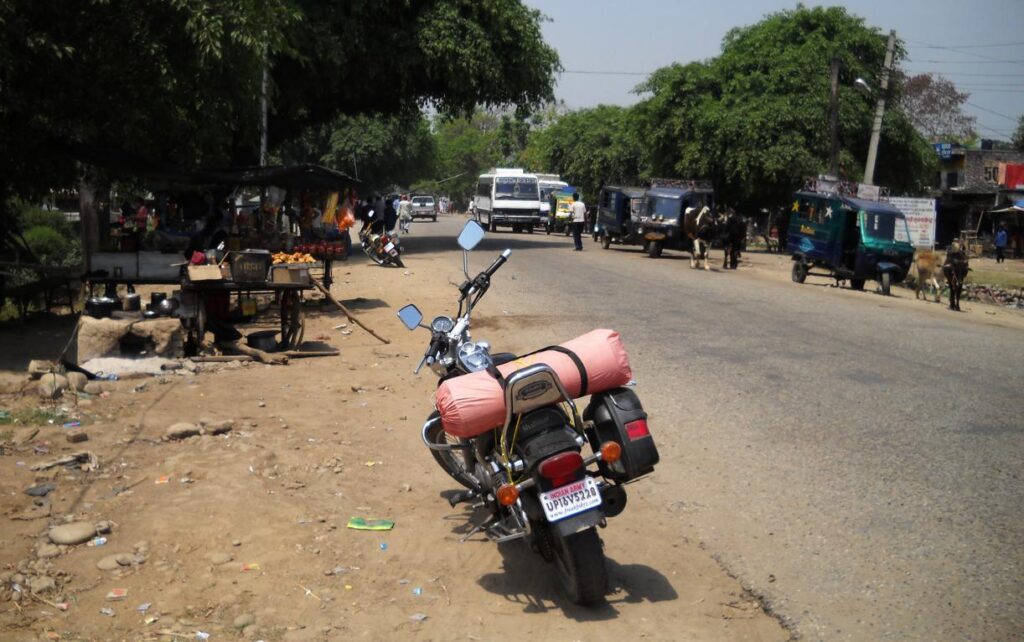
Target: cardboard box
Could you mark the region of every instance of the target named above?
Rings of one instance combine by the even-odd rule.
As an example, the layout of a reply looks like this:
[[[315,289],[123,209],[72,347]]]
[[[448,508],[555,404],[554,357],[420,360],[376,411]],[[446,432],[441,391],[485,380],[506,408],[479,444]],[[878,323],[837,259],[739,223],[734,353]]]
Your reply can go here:
[[[289,284],[308,285],[310,281],[309,272],[309,268],[304,265],[300,266],[276,265],[271,268],[271,282],[279,284]]]
[[[223,280],[222,272],[219,266],[215,265],[190,265],[187,269],[189,279],[194,282],[201,281],[219,281]]]

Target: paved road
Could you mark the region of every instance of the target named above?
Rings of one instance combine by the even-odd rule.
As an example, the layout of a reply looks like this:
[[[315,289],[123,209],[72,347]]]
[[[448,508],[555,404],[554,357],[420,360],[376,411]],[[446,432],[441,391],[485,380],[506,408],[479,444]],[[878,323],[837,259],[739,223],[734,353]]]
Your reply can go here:
[[[889,302],[874,293],[856,294],[763,279],[745,273],[693,271],[679,253],[654,261],[635,250],[603,250],[588,240],[583,253],[572,253],[568,238],[498,232],[489,236],[471,256],[477,269],[504,247],[514,248],[510,263],[500,273],[480,312],[498,317],[490,330],[475,333],[501,349],[521,350],[560,340],[596,326],[616,328],[623,334],[664,461],[650,482],[660,506],[678,517],[681,537],[697,539],[799,633],[809,639],[901,640],[908,639],[1010,639],[1024,632],[1024,484],[1024,423],[1021,419],[1024,358],[1023,334]],[[411,264],[417,251],[449,247],[462,219],[415,226],[408,244]]]

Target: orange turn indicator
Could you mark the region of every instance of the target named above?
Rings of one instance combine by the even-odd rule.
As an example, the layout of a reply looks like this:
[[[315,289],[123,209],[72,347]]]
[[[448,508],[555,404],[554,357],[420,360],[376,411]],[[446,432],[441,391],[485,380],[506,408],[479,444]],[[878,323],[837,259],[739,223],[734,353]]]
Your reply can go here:
[[[498,488],[496,495],[498,502],[503,506],[509,506],[515,503],[519,496],[519,492],[515,485],[508,484],[504,484]]]
[[[601,445],[600,450],[602,456],[602,460],[606,463],[610,464],[619,460],[621,456],[621,447],[617,442],[611,441],[606,441]]]

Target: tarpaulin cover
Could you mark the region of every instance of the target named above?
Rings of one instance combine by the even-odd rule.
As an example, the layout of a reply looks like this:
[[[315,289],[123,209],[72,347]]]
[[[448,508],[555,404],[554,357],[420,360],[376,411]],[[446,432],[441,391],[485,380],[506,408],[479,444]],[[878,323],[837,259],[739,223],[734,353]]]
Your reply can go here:
[[[476,372],[447,380],[437,389],[436,404],[445,430],[450,434],[465,438],[474,437],[502,424],[506,418],[503,392],[497,380],[487,372]],[[617,331],[605,329],[597,329],[560,345],[575,354],[582,364],[587,377],[586,394],[593,394],[624,385],[632,379],[628,356]],[[580,369],[570,355],[555,350],[545,350],[499,366],[499,370],[505,378],[517,370],[539,363],[546,363],[556,372],[568,394],[574,398],[581,396],[582,382]]]

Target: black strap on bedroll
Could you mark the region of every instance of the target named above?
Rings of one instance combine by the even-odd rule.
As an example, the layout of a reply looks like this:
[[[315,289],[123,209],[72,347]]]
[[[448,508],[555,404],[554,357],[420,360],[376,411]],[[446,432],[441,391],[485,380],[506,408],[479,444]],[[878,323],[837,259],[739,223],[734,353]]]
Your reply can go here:
[[[576,353],[560,345],[549,346],[521,356],[518,358],[524,358],[530,356],[549,350],[564,354],[570,358],[576,366],[580,374],[581,380],[581,385],[579,395],[581,397],[587,395],[588,385],[588,375],[584,364]]]

